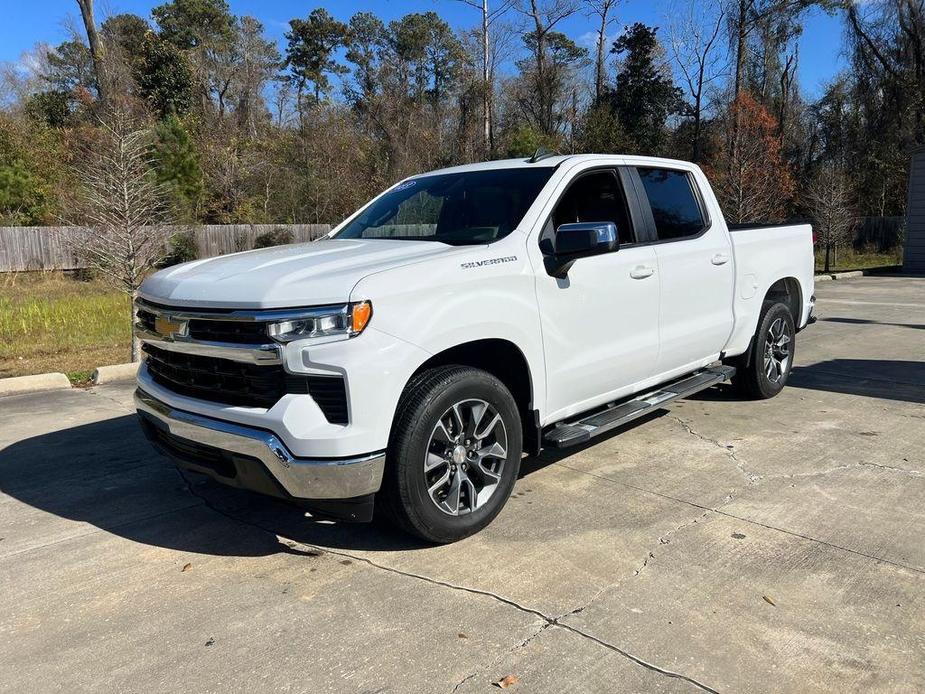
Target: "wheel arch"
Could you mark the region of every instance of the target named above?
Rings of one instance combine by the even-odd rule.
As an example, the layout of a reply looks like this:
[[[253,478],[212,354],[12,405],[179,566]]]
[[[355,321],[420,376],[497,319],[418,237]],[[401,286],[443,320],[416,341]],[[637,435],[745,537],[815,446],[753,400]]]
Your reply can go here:
[[[802,311],[802,288],[799,281],[795,277],[789,276],[778,279],[770,285],[764,295],[759,309],[755,314],[749,335],[748,344],[745,351],[725,361],[731,364],[747,368],[752,362],[756,334],[760,326],[763,307],[769,303],[784,303],[790,311],[794,322],[795,328],[799,328]]]
[[[789,307],[796,328],[799,329],[802,317],[803,309],[803,295],[802,288],[798,279],[791,276],[779,279],[768,288],[763,300],[763,304],[768,302],[783,303]]]
[[[534,381],[528,360],[521,349],[514,343],[508,340],[499,338],[483,338],[455,345],[438,352],[419,365],[405,384],[405,389],[420,373],[436,367],[452,365],[467,366],[483,370],[498,378],[508,389],[514,398],[521,416],[523,432],[524,449],[529,452],[537,452],[540,442],[538,411],[535,402]]]

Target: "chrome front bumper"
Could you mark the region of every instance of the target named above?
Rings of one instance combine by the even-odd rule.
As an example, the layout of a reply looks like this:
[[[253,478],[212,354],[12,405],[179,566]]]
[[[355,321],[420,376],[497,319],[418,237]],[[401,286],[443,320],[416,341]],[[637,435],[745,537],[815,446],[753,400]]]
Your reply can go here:
[[[311,499],[322,500],[349,499],[375,493],[381,486],[385,461],[384,451],[343,459],[307,459],[294,457],[278,437],[270,432],[207,417],[173,408],[138,388],[135,393],[135,404],[140,415],[157,421],[151,423],[174,437],[260,462],[288,495],[295,499]],[[220,476],[212,475],[216,480],[225,481]],[[234,485],[247,488],[247,484],[238,483]]]

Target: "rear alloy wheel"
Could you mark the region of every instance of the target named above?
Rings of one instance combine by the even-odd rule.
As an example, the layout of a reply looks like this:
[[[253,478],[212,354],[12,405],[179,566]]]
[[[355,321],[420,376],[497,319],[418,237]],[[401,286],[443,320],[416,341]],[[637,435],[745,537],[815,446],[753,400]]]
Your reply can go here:
[[[413,379],[400,400],[388,450],[383,488],[377,503],[400,527],[428,541],[443,543],[453,542],[475,533],[490,523],[503,507],[510,495],[517,477],[522,453],[522,427],[516,402],[504,384],[488,372],[465,366],[443,366],[424,372]]]
[[[776,396],[786,384],[792,369],[796,342],[794,320],[788,306],[782,303],[769,303],[764,306],[750,352],[733,362],[737,369],[733,382],[748,396],[758,399],[767,399]]]
[[[768,381],[772,383],[780,383],[789,371],[791,358],[790,349],[792,342],[792,330],[783,317],[778,317],[771,325],[766,336],[764,349],[763,366]]]

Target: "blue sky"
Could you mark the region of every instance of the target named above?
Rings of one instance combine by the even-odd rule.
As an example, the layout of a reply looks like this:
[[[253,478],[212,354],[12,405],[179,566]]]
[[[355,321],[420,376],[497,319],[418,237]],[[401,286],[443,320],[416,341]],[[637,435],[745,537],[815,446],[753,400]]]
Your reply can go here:
[[[234,14],[250,14],[262,21],[268,33],[282,43],[287,21],[294,17],[305,17],[314,7],[323,6],[340,19],[345,20],[356,11],[373,11],[386,21],[410,12],[434,10],[455,28],[469,28],[476,24],[478,12],[457,0],[330,0],[317,2],[289,0],[229,0]],[[67,38],[66,17],[78,21],[79,14],[75,0],[0,0],[0,62],[14,62],[37,42],[55,44]],[[826,82],[836,74],[844,63],[841,48],[842,26],[840,18],[831,17],[820,11],[812,11],[806,18],[804,33],[800,41],[800,82],[809,98],[817,96]],[[617,7],[618,25],[640,21],[651,25],[666,26],[670,0],[622,0]],[[151,8],[165,0],[97,0],[97,13],[103,17],[121,12],[132,12],[149,18]],[[575,15],[559,26],[575,40],[593,30],[593,21],[582,15]]]

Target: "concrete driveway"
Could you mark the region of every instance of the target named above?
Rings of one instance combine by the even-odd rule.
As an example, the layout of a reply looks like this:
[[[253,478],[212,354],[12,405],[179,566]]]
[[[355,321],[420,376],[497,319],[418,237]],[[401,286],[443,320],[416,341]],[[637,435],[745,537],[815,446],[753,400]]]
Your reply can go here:
[[[511,503],[487,531],[451,547],[424,547],[387,528],[310,522],[290,507],[198,480],[186,481],[149,448],[135,424],[128,385],[0,399],[0,691],[113,691],[488,692],[505,675],[519,678],[511,692],[712,691],[923,691],[925,682],[925,279],[867,278],[818,284],[820,322],[800,335],[791,386],[771,402],[743,402],[717,388],[570,455],[528,459]]]

